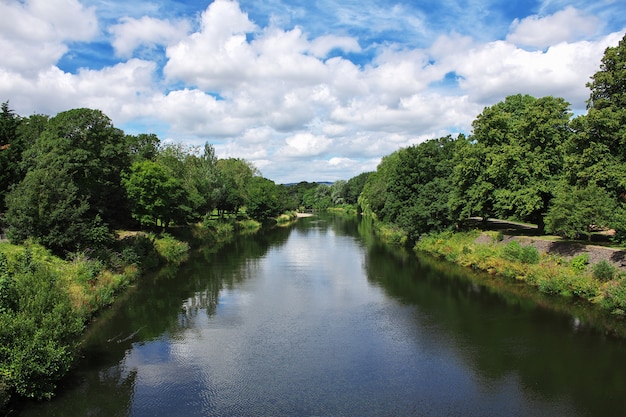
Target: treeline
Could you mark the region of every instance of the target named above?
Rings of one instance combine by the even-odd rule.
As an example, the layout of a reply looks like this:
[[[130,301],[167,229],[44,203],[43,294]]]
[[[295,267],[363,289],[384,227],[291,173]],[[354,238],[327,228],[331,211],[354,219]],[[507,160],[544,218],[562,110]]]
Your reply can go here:
[[[383,158],[375,173],[370,175],[359,198],[359,203],[364,211],[375,215],[379,220],[399,226],[413,241],[426,233],[452,227],[471,217],[508,219],[537,224],[540,230],[570,238],[589,237],[596,230],[615,229],[615,239],[624,242],[626,236],[626,35],[616,47],[607,48],[602,59],[600,70],[593,75],[587,86],[591,90],[587,114],[573,117],[569,104],[563,98],[547,97],[537,98],[527,95],[514,95],[484,110],[473,122],[473,132],[470,136],[444,137],[399,150]]]
[[[31,238],[60,255],[110,244],[116,229],[157,228],[200,222],[215,213],[221,215],[242,213],[249,218],[262,221],[295,207],[286,194],[286,189],[263,177],[252,164],[242,159],[218,159],[211,144],[205,144],[203,148],[163,143],[153,134],[128,135],[114,126],[109,118],[97,109],[74,109],[60,113],[53,117],[38,115],[23,117],[16,115],[5,101],[0,117],[0,211],[3,215],[0,225],[6,229],[8,238],[16,244]]]
[[[250,218],[262,223],[290,208],[285,188],[265,178],[247,161],[240,159],[218,159],[211,144],[198,148],[163,143],[153,134],[128,135],[114,127],[110,119],[99,110],[73,109],[51,117],[42,115],[18,116],[5,101],[0,113],[0,225],[13,245],[0,242],[0,413],[11,397],[48,398],[53,395],[57,382],[72,366],[79,348],[79,337],[85,324],[98,310],[111,303],[115,295],[143,272],[164,264],[175,265],[187,258],[189,245],[164,232],[178,225],[199,224],[202,236],[218,238]]]

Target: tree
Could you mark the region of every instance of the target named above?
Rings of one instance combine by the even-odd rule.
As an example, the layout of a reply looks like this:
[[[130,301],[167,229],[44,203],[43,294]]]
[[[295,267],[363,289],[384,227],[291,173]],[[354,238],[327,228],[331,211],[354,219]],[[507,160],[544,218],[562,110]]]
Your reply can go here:
[[[250,163],[242,159],[236,158],[229,158],[227,159],[221,159],[217,161],[218,181],[218,187],[215,192],[217,209],[220,213],[231,212],[236,213],[248,200],[248,195],[249,185],[255,176],[259,175],[259,171]]]
[[[143,225],[168,227],[171,222],[183,222],[185,218],[187,203],[185,190],[180,180],[174,177],[167,167],[153,161],[143,160],[132,165],[129,173],[122,181],[131,202],[132,216]]]
[[[19,139],[17,132],[21,119],[8,107],[8,102],[4,102],[1,107],[0,118],[0,212],[5,211],[5,198],[6,194],[10,188],[21,180],[23,176],[20,167],[24,145]]]
[[[273,217],[280,215],[282,210],[280,189],[273,181],[259,176],[255,176],[249,182],[247,191],[248,197],[246,204],[246,212],[251,218],[263,221]]]
[[[155,161],[159,153],[160,141],[158,137],[154,134],[140,134],[138,135],[126,135],[125,138],[127,148],[132,162],[136,162],[144,160],[148,160]]]
[[[29,169],[48,170],[53,173],[61,171],[67,173],[69,179],[77,188],[79,195],[85,198],[89,205],[87,216],[94,218],[98,215],[106,223],[116,227],[124,224],[127,220],[128,212],[126,197],[121,182],[121,173],[129,167],[129,156],[123,132],[114,127],[110,119],[100,111],[82,108],[61,112],[47,122],[46,128],[24,156]]]
[[[452,185],[450,179],[453,169],[453,159],[457,141],[450,136],[437,139],[430,140],[398,151],[397,163],[392,170],[388,180],[386,200],[380,214],[383,220],[397,225],[407,232],[409,238],[415,241],[419,236],[432,230],[440,230],[452,224],[449,202]]]
[[[352,178],[347,181],[347,187],[345,199],[347,204],[357,204],[360,195],[371,172],[366,172],[358,175]]]
[[[575,133],[568,147],[567,171],[570,184],[584,186],[592,182],[605,188],[617,198],[626,193],[626,34],[616,47],[608,47],[605,51],[599,71],[594,74],[591,81],[586,85],[591,89],[587,114],[576,118],[573,123]]]
[[[37,168],[28,172],[22,182],[7,195],[8,210],[6,217],[9,224],[8,236],[14,243],[22,243],[29,238],[33,238],[56,253],[62,255],[68,251],[74,251],[106,243],[109,238],[108,229],[98,214],[91,217],[89,203],[86,197],[82,195],[76,184],[72,181],[71,174],[65,170],[57,171]]]
[[[589,187],[599,187],[605,190],[615,202],[616,210],[612,226],[616,228],[618,240],[622,240],[626,234],[625,208],[626,200],[626,34],[616,47],[607,47],[604,53],[599,71],[594,74],[587,86],[590,90],[590,97],[587,103],[587,114],[577,117],[572,123],[574,134],[568,144],[565,165],[566,180],[570,186],[579,189],[585,189]]]
[[[346,202],[347,190],[348,192],[347,185],[347,181],[343,180],[336,180],[330,187],[332,204],[336,205],[340,205]]]
[[[563,145],[572,133],[569,126],[570,117],[569,104],[562,99],[549,96],[537,99],[527,95],[508,96],[504,101],[485,109],[473,123],[474,133],[469,143],[460,148],[455,171],[455,181],[458,188],[455,194],[455,211],[461,215],[473,214],[488,217],[492,215],[505,218],[513,218],[534,223],[542,230],[544,225],[543,218],[553,196],[553,190],[562,173],[564,150]],[[467,205],[462,204],[462,195],[467,195]]]
[[[546,231],[569,238],[576,238],[580,235],[585,235],[591,240],[592,231],[605,228],[612,222],[616,207],[616,202],[606,190],[593,184],[583,187],[560,184],[552,205],[546,217]]]

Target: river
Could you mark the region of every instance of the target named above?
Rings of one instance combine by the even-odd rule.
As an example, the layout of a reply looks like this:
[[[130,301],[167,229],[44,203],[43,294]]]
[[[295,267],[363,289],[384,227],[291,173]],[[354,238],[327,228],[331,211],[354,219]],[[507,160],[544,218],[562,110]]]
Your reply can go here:
[[[53,401],[27,404],[18,415],[23,416],[378,416],[626,416],[626,343],[587,326],[571,314],[549,310],[532,298],[494,290],[471,279],[473,273],[398,249],[386,248],[370,236],[368,223],[334,217],[302,218],[293,226],[241,237],[217,251],[199,251],[180,270],[166,270],[142,280],[91,325],[84,342],[84,356]]]

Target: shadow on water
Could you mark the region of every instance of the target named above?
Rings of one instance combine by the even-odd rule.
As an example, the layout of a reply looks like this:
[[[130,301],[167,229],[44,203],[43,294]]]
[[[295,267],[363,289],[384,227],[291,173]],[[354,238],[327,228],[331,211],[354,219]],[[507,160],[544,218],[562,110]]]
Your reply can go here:
[[[481,274],[425,256],[416,256],[406,251],[389,249],[379,245],[370,247],[366,258],[368,279],[383,288],[388,295],[404,303],[417,306],[420,313],[414,316],[422,328],[437,328],[428,336],[446,339],[445,343],[453,347],[463,361],[495,387],[506,382],[508,378],[516,377],[531,395],[549,399],[566,398],[576,405],[576,410],[585,410],[583,415],[596,416],[624,415],[626,408],[626,340],[606,335],[604,328],[624,327],[624,322],[614,320],[592,306],[584,306],[545,296],[520,285],[504,283],[485,274]],[[434,340],[432,345],[442,345]]]
[[[220,308],[220,295],[254,279],[257,264],[272,251],[278,250],[287,243],[291,234],[333,235],[352,238],[363,251],[363,266],[369,285],[380,289],[389,297],[407,308],[401,310],[405,315],[398,322],[404,333],[411,335],[413,344],[427,350],[445,349],[473,373],[487,392],[505,390],[515,381],[529,397],[551,404],[566,398],[565,404],[574,404],[576,416],[615,416],[626,415],[626,340],[605,336],[606,316],[574,303],[561,303],[513,284],[509,284],[424,256],[416,256],[411,251],[387,247],[378,243],[373,235],[371,223],[352,218],[319,216],[301,219],[293,226],[266,230],[256,235],[237,238],[217,251],[199,249],[178,271],[165,271],[145,278],[93,323],[84,339],[84,356],[76,370],[68,378],[58,397],[49,403],[29,404],[21,416],[126,416],[134,414],[138,370],[124,362],[135,346],[143,346],[145,355],[167,355],[170,341],[177,339],[207,316],[215,316]],[[563,409],[555,409],[554,415],[563,415]],[[432,412],[424,415],[442,415]]]

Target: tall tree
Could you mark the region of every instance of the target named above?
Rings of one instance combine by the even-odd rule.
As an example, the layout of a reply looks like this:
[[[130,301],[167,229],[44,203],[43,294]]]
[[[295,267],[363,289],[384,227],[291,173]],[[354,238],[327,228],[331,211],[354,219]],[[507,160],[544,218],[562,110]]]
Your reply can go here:
[[[21,180],[23,176],[20,167],[24,145],[20,139],[17,132],[21,119],[14,111],[9,108],[8,102],[4,102],[1,107],[0,118],[0,213],[6,209],[5,202],[6,194],[10,188]]]
[[[88,200],[81,194],[79,189],[72,179],[70,174],[66,169],[52,170],[37,168],[28,172],[22,182],[7,195],[7,220],[9,224],[8,236],[12,241],[20,243],[29,238],[33,238],[59,255],[64,255],[66,251],[73,251],[106,243],[109,236],[108,229],[98,214],[92,217]]]
[[[504,101],[485,109],[473,123],[474,133],[469,144],[460,149],[455,179],[458,189],[456,193],[456,212],[460,214],[474,213],[487,217],[492,215],[532,222],[543,228],[545,214],[553,197],[553,191],[562,173],[564,150],[563,145],[570,136],[569,120],[571,116],[568,103],[562,99],[549,96],[537,99],[527,95],[508,96]],[[459,197],[467,193],[470,207],[464,206]]]
[[[181,181],[173,175],[166,166],[149,160],[134,162],[129,172],[122,180],[131,202],[132,216],[143,225],[168,227],[171,222],[184,222],[187,211],[187,195]]]
[[[590,90],[590,97],[587,103],[588,110],[586,115],[579,116],[571,123],[575,133],[568,145],[565,169],[569,185],[581,189],[597,186],[604,189],[614,200],[617,206],[613,224],[618,232],[618,236],[624,236],[626,232],[626,223],[622,219],[626,219],[626,150],[626,34],[617,46],[606,48],[600,66],[600,70],[593,75],[587,86]]]
[[[126,146],[124,133],[113,126],[111,119],[100,111],[82,108],[61,112],[48,121],[46,128],[26,154],[25,158],[31,164],[30,168],[54,171],[66,171],[82,196],[85,197],[90,206],[89,213],[92,217],[99,215],[103,221],[113,226],[120,226],[125,222],[128,211],[124,190],[121,184],[121,173],[130,167],[129,153]]]

